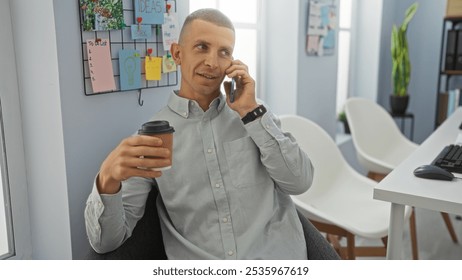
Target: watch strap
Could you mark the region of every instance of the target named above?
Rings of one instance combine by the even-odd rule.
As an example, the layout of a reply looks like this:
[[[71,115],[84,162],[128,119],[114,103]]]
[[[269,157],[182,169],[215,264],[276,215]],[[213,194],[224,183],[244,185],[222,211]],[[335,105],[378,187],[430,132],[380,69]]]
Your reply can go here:
[[[251,122],[264,115],[267,111],[267,110],[263,105],[259,105],[257,108],[252,111],[248,113],[241,119],[244,124],[250,123]]]

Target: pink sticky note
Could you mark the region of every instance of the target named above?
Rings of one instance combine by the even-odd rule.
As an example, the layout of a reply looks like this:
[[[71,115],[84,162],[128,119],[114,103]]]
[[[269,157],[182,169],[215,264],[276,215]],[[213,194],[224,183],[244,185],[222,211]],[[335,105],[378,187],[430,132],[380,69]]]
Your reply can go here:
[[[113,73],[109,43],[108,39],[103,39],[96,41],[92,39],[87,41],[87,45],[88,63],[92,85],[93,92],[95,93],[114,90],[116,89]]]

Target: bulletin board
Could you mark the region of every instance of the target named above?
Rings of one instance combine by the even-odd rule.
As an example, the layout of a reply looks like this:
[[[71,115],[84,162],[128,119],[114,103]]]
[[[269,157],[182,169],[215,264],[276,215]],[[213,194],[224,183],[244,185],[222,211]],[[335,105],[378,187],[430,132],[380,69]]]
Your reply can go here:
[[[98,26],[98,30],[95,30],[95,20],[92,28],[88,23],[88,18],[85,14],[87,8],[86,3],[94,4],[86,1],[98,2],[98,0],[77,0],[79,7],[80,20],[81,42],[84,94],[88,96],[127,91],[137,90],[139,95],[138,101],[140,106],[142,106],[141,93],[143,89],[166,87],[174,86],[178,84],[178,72],[177,70],[161,74],[160,80],[146,80],[146,76],[143,65],[147,56],[158,57],[169,56],[168,50],[164,50],[162,38],[162,24],[149,24],[151,36],[147,39],[132,39],[131,26],[139,24],[140,18],[135,18],[135,1],[138,6],[140,2],[146,2],[148,1],[130,0],[121,0],[123,7],[120,7],[121,14],[117,15],[118,19],[104,22],[104,29]],[[109,90],[94,90],[92,84],[91,65],[88,55],[88,44],[88,40],[103,44],[109,44],[110,60],[108,63],[112,64],[112,74],[114,83],[114,87]],[[126,90],[121,88],[121,78],[119,64],[119,52],[122,50],[136,50],[139,54],[141,62],[141,86],[131,89]],[[176,0],[161,0],[166,6],[170,8],[168,11],[176,12]],[[110,4],[117,1],[108,2]],[[104,1],[99,0],[101,4]],[[116,27],[110,27],[111,24]],[[159,2],[159,0],[151,2]]]
[[[310,0],[309,2],[307,16],[308,14],[306,41],[306,53],[310,56],[318,56],[335,55],[336,35],[338,27],[338,21],[336,0]]]

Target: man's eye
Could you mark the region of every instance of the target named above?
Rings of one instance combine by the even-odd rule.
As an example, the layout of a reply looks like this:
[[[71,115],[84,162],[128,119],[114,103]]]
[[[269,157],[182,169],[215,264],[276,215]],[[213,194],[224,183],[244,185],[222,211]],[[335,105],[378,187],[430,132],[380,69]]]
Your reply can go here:
[[[230,56],[230,52],[226,50],[222,50],[221,53],[223,56]]]
[[[196,48],[200,50],[205,50],[206,49],[206,45],[202,44],[198,44],[197,46],[196,44]]]

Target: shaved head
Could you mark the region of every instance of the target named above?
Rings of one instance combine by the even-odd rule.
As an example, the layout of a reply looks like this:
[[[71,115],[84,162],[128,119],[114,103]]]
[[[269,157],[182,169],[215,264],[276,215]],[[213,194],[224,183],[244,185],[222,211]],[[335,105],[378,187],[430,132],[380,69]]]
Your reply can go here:
[[[218,10],[209,8],[204,9],[200,9],[194,12],[187,16],[184,23],[180,33],[179,42],[181,45],[182,39],[190,24],[195,20],[202,20],[214,24],[218,26],[225,27],[231,29],[234,33],[234,27],[231,21],[228,17]]]

